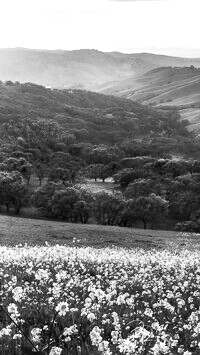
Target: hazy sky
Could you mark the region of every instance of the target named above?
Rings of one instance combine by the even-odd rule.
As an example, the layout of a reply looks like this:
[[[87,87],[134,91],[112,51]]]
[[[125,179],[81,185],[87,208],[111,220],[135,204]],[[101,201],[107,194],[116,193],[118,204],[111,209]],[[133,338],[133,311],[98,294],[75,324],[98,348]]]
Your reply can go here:
[[[184,56],[200,56],[200,0],[0,0],[0,47],[20,47],[54,49],[68,49],[92,48],[104,51],[139,52],[150,52]]]

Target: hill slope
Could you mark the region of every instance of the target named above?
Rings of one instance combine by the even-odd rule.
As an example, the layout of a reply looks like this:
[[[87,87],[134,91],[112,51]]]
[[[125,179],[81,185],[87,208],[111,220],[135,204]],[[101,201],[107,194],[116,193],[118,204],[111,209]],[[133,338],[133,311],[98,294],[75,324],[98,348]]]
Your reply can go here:
[[[101,143],[113,144],[117,142],[121,142],[128,138],[135,138],[155,136],[162,136],[174,134],[181,134],[185,135],[186,131],[183,126],[179,121],[178,115],[172,110],[163,111],[151,108],[129,100],[107,95],[97,94],[97,93],[78,90],[68,90],[48,89],[44,87],[29,83],[23,84],[9,82],[5,84],[0,84],[0,122],[5,122],[10,119],[16,120],[19,116],[23,117],[51,119],[63,125],[67,131],[69,131],[75,135],[78,141],[85,141],[96,144]]]
[[[173,57],[145,53],[133,54],[125,54],[117,52],[106,53],[95,50],[89,50],[85,49],[72,51],[56,50],[34,50],[22,48],[15,48],[13,49],[0,49],[0,79],[4,81],[8,80],[24,82],[31,82],[47,86],[66,88],[72,87],[75,88],[85,88],[89,89],[91,85],[101,84],[113,80],[120,80],[133,75],[140,75],[154,68],[166,66],[185,66],[192,65],[200,67],[200,59],[193,59]]]
[[[162,68],[157,68],[146,73],[141,76],[133,77],[116,82],[108,83],[106,88],[101,87],[97,88],[97,91],[102,91],[105,93],[113,94],[146,104],[158,104],[169,103],[174,106],[195,103],[199,103],[200,99],[200,69],[193,67],[160,67]]]
[[[138,77],[133,77],[119,81],[112,82],[92,88],[98,92],[103,92],[107,94],[113,94],[121,97],[126,98],[145,104],[152,105],[157,107],[168,106],[174,106],[178,108],[182,118],[189,120],[190,124],[189,129],[196,129],[200,124],[200,69],[190,66],[192,67],[163,67],[154,69]]]

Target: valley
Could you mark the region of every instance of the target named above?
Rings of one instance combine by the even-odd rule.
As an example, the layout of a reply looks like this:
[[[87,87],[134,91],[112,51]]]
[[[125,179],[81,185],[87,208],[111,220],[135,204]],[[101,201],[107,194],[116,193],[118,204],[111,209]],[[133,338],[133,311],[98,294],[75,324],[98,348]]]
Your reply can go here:
[[[21,49],[16,52],[17,70],[13,73],[13,54],[4,65],[4,74],[9,69],[10,77],[0,82],[0,251],[1,308],[0,350],[5,354],[77,355],[120,354],[133,354],[126,351],[128,340],[139,331],[144,335],[144,327],[128,328],[132,323],[145,324],[147,340],[151,334],[147,329],[155,329],[155,320],[162,320],[161,335],[166,324],[174,324],[166,333],[167,337],[177,335],[177,327],[185,327],[185,310],[189,310],[189,320],[194,308],[199,309],[198,279],[200,240],[200,188],[199,95],[200,70],[198,61],[142,54],[128,56],[118,53],[107,54],[95,51],[55,52],[25,51]],[[177,354],[183,344],[194,350],[194,339],[198,338],[194,331],[189,338],[184,335],[172,348]],[[177,293],[177,304],[166,303],[166,288],[171,295],[181,284],[181,291]],[[154,343],[146,342],[146,348],[140,354],[155,350]],[[122,329],[124,338],[116,339],[114,329]],[[191,297],[186,297],[189,287],[196,306],[191,306]],[[97,351],[95,340],[98,333],[100,341]],[[159,302],[166,306],[162,311]],[[152,339],[157,339],[157,335],[152,333]],[[178,317],[174,316],[176,306]]]
[[[199,22],[200,0],[176,0],[41,0],[1,1],[0,72],[0,355],[200,355],[200,69]]]

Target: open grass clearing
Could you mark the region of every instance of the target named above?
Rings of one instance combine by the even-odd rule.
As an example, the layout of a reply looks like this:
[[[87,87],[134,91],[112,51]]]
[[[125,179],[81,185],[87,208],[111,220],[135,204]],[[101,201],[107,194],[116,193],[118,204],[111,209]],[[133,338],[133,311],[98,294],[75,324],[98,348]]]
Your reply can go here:
[[[119,184],[114,184],[114,183],[112,178],[108,178],[104,180],[106,181],[104,183],[101,179],[97,179],[97,181],[94,181],[94,179],[86,179],[85,183],[81,185],[83,186],[82,187],[87,189],[91,192],[93,193],[97,193],[103,190],[104,191],[108,192],[112,192],[115,190],[119,190],[120,186]]]

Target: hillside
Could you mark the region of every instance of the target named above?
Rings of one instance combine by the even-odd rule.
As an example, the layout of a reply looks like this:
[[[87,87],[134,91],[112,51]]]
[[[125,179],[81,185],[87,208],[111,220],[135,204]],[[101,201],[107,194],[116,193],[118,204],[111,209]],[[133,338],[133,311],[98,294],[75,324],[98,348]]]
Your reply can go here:
[[[85,89],[90,91],[119,96],[133,100],[144,104],[164,106],[165,105],[175,106],[190,105],[185,107],[181,107],[180,114],[182,118],[190,121],[189,130],[199,129],[199,102],[200,74],[199,70],[192,67],[200,68],[200,59],[192,59],[151,54],[147,53],[139,53],[127,54],[116,52],[105,53],[95,50],[89,50],[85,49],[72,51],[58,50],[34,50],[22,48],[14,48],[12,49],[0,49],[0,80],[5,81],[18,81],[22,83],[30,82],[52,88],[69,89]],[[52,98],[42,94],[41,98],[36,99],[38,106],[38,100],[40,101],[38,110],[33,103],[33,97],[28,103],[29,109],[38,112],[46,117],[45,109],[45,105],[51,105],[53,110],[58,114],[58,110],[52,106],[60,106],[60,95]],[[8,103],[1,105],[0,118],[5,112],[12,116],[11,109],[12,104]],[[76,106],[70,98],[70,103],[64,103],[72,106]],[[93,109],[96,104],[91,104],[94,97],[89,101]],[[81,102],[77,106],[82,107],[86,104]],[[24,108],[26,113],[27,103]],[[17,105],[20,104],[21,96]],[[40,107],[43,106],[42,113]],[[86,128],[84,123],[83,129]],[[59,101],[58,105],[55,101]],[[77,112],[72,114],[77,115]],[[21,111],[17,109],[16,112]]]
[[[0,49],[0,79],[4,81],[8,80],[24,82],[31,82],[47,86],[65,88],[83,88],[90,89],[91,86],[108,82],[114,80],[122,80],[131,76],[136,76],[158,67],[169,66],[188,66],[193,65],[200,68],[200,59],[192,59],[150,54],[146,53],[126,54],[115,52],[106,53],[95,50],[89,50],[85,49],[72,51],[58,50],[34,50],[22,48],[15,48],[11,49]]]
[[[180,134],[187,135],[184,125],[179,122],[179,117],[174,110],[159,110],[139,104],[129,100],[112,96],[77,90],[68,90],[48,89],[44,87],[29,83],[23,84],[10,82],[0,83],[0,122],[5,122],[10,119],[15,120],[19,117],[26,118],[24,117],[34,118],[51,119],[59,123],[68,131],[74,134],[78,141],[84,141],[96,144],[102,143],[113,144],[117,142],[121,142],[128,138],[141,138],[160,135],[161,136],[167,136]]]
[[[113,94],[121,97],[130,99],[141,103],[159,107],[168,106],[177,107],[183,119],[187,119],[190,123],[189,128],[191,130],[197,129],[200,124],[200,69],[191,66],[189,67],[163,67],[154,69],[140,76],[108,83],[104,85],[92,88],[98,92],[103,92],[107,94]]]
[[[99,86],[99,91],[103,91],[105,93],[115,94],[121,97],[128,98],[134,101],[141,102],[145,104],[158,105],[167,103],[173,106],[177,106],[194,103],[198,103],[200,100],[200,94],[199,90],[200,86],[200,69],[193,67],[160,67],[162,68],[157,68],[137,77],[132,77],[119,82],[114,82],[107,85],[107,89]]]

